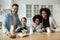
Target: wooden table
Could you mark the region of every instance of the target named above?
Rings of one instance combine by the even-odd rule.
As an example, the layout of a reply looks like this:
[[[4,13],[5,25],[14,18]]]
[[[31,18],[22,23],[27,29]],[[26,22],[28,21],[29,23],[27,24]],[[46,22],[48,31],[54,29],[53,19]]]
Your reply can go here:
[[[45,33],[35,33],[29,36],[21,38],[13,38],[15,39],[10,38],[7,36],[1,33],[0,34],[0,40],[60,40],[60,32],[55,32],[57,33],[49,33],[51,34]]]

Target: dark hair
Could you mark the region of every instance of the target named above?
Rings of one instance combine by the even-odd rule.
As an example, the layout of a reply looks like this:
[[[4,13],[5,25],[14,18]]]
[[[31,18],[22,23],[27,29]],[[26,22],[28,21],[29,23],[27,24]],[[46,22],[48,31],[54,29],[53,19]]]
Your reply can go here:
[[[40,14],[42,17],[41,13],[42,15],[42,11],[45,11],[47,15],[47,17],[51,16],[51,13],[49,9],[47,8],[41,8],[40,10]]]
[[[33,21],[34,23],[37,18],[38,18],[40,22],[41,23],[42,23],[42,19],[40,15],[36,15],[33,17]]]
[[[27,21],[28,20],[24,17],[22,17],[21,22],[23,18],[24,20],[25,18],[26,23]]]
[[[12,5],[12,8],[14,6],[19,7],[19,5],[15,3],[15,4]]]

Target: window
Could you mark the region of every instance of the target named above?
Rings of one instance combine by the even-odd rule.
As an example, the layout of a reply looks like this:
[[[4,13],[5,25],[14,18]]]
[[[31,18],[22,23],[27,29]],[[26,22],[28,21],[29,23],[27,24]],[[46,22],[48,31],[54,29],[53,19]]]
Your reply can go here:
[[[34,5],[34,15],[38,14],[39,12],[39,5]]]
[[[32,14],[31,16],[32,12],[32,5],[26,5],[26,16],[27,18],[31,18]]]
[[[50,8],[51,14],[53,11],[53,5],[48,5],[49,10]]]
[[[33,4],[35,5],[29,4],[27,5],[26,6],[26,17],[28,18],[32,18],[34,15],[39,14],[39,10],[42,8],[49,8],[52,14],[53,10],[53,5],[37,5]]]
[[[41,5],[41,8],[46,8],[46,5]]]

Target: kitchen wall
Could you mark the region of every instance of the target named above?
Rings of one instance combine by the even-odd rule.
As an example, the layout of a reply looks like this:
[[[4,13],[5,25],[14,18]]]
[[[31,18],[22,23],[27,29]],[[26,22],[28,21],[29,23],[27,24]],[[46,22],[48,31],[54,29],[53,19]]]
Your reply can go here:
[[[34,5],[34,4],[39,4],[39,5],[53,5],[53,13],[52,14],[54,18],[56,20],[58,26],[60,26],[60,0],[0,0],[0,8],[4,9],[5,11],[4,12],[7,13],[5,12],[6,11],[8,10],[11,9],[11,6],[13,3],[16,3],[19,4],[19,11],[18,11],[19,17],[21,19],[21,17],[26,17],[26,4],[31,4]],[[2,15],[1,17],[3,17]],[[5,9],[6,9],[6,10]],[[1,19],[0,19],[1,20]]]
[[[30,4],[35,5],[33,4],[45,5],[53,5],[53,13],[52,14],[57,23],[58,26],[60,26],[60,0],[17,0],[19,1],[15,0],[14,1],[13,3],[15,3],[19,4],[20,8],[19,9],[19,16],[20,18],[24,16],[26,17],[26,4]],[[24,15],[23,16],[23,14],[24,14]]]

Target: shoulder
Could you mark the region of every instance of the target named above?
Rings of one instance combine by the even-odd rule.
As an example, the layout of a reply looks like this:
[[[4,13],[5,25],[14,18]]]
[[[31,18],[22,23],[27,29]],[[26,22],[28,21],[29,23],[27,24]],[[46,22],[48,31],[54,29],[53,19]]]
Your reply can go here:
[[[49,17],[50,22],[51,21],[55,21],[55,20],[53,17]]]
[[[7,17],[11,15],[11,14],[12,13],[8,13],[4,15]]]
[[[55,19],[53,17],[49,17],[50,20]]]

